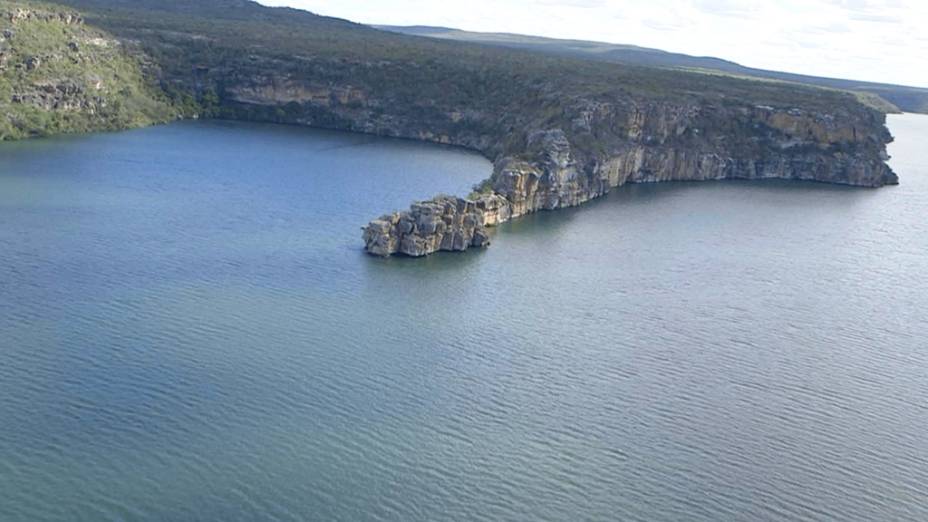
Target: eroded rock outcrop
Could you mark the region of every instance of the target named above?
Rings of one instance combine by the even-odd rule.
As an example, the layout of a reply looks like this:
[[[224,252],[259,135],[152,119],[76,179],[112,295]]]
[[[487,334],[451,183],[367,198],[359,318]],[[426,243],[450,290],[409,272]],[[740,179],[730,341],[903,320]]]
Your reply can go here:
[[[364,230],[364,238],[367,251],[375,255],[386,256],[398,253],[416,257],[426,255],[440,250],[449,251],[463,251],[472,246],[481,247],[489,244],[489,238],[486,232],[486,201],[479,208],[476,201],[450,196],[439,196],[431,200],[414,203],[409,210],[384,216],[371,222]]]
[[[797,109],[777,109],[766,106],[723,109],[717,107],[650,105],[623,110],[622,106],[599,104],[579,119],[569,131],[559,128],[527,131],[522,149],[503,155],[495,162],[494,173],[485,185],[491,190],[473,200],[458,199],[452,206],[446,198],[414,205],[410,211],[376,220],[363,230],[368,253],[385,256],[398,253],[417,257],[442,250],[460,251],[472,246],[488,245],[486,228],[532,212],[575,206],[604,195],[625,183],[735,179],[793,179],[876,187],[899,182],[886,163],[885,145],[891,140],[882,115],[872,111],[838,114],[810,113]],[[422,209],[440,206],[461,210],[443,215],[467,216],[465,231],[449,240],[447,228],[410,225],[435,212]],[[607,136],[610,141],[589,146],[596,134]],[[580,145],[573,145],[568,131]]]

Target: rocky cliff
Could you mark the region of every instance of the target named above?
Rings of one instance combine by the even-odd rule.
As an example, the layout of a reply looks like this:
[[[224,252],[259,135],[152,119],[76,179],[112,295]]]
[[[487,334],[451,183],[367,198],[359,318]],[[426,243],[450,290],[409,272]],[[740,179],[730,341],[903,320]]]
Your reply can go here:
[[[453,202],[446,197],[413,205],[410,210],[381,217],[364,228],[363,237],[368,253],[381,256],[396,254],[422,256],[441,250],[464,250],[470,246],[481,247],[489,244],[486,228],[528,213],[580,205],[626,183],[735,179],[793,179],[872,187],[898,183],[897,177],[886,164],[885,146],[891,139],[880,113],[864,108],[836,113],[766,106],[641,104],[620,103],[599,103],[569,128],[540,129],[526,134],[523,146],[505,152],[496,161],[493,176],[480,187],[483,191]],[[575,147],[572,141],[587,135],[608,136],[602,148]],[[444,210],[438,213],[429,210],[437,205]]]
[[[858,102],[854,96],[816,89],[795,89],[788,96],[767,83],[744,81],[737,86],[743,95],[729,96],[732,85],[692,85],[690,91],[668,95],[609,88],[591,94],[576,84],[584,77],[542,77],[529,84],[523,78],[502,76],[507,83],[487,97],[458,97],[451,85],[443,97],[433,92],[420,69],[406,70],[405,80],[424,87],[411,96],[404,96],[404,86],[391,84],[403,68],[395,64],[365,63],[347,64],[352,71],[341,83],[320,80],[334,77],[333,70],[346,66],[316,61],[312,77],[224,74],[223,108],[230,117],[272,120],[457,145],[478,151],[494,162],[494,174],[466,199],[439,198],[414,204],[408,211],[381,216],[363,229],[366,251],[381,256],[396,254],[420,256],[441,250],[458,251],[489,244],[485,228],[532,212],[580,205],[626,183],[735,179],[796,179],[870,187],[897,183],[897,177],[886,164],[886,144],[891,141],[884,114]],[[674,85],[680,78],[667,77],[667,84]],[[368,78],[372,76],[381,78],[377,86]]]

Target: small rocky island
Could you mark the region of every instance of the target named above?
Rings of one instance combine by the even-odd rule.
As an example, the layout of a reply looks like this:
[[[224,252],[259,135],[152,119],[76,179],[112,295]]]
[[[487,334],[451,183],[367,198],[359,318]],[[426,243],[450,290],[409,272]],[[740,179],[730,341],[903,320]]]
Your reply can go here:
[[[524,149],[509,151],[496,161],[493,175],[467,199],[445,196],[413,204],[408,211],[391,213],[373,221],[362,230],[366,252],[379,256],[398,254],[417,257],[440,251],[461,251],[490,244],[486,228],[532,212],[575,206],[608,193],[611,189],[628,183],[738,179],[779,179],[806,180],[869,187],[899,183],[896,176],[886,163],[886,144],[892,140],[881,112],[859,105],[840,112],[807,111],[797,108],[779,109],[768,106],[734,106],[645,104],[616,100],[612,103],[590,104],[589,109],[580,112],[569,130],[574,139],[606,138],[595,147],[573,147],[568,132],[560,128],[532,132],[526,137]]]

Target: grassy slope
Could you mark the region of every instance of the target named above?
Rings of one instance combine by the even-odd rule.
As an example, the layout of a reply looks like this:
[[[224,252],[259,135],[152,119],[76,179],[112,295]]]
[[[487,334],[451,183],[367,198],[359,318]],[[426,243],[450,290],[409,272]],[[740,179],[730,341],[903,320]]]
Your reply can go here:
[[[144,78],[140,64],[126,53],[114,39],[81,23],[70,23],[58,17],[59,13],[77,15],[56,5],[32,2],[2,0],[0,4],[0,39],[0,51],[3,55],[3,66],[0,77],[0,140],[61,133],[116,129],[145,125],[172,118],[174,113],[158,90]],[[17,18],[21,11],[30,13],[29,18]]]

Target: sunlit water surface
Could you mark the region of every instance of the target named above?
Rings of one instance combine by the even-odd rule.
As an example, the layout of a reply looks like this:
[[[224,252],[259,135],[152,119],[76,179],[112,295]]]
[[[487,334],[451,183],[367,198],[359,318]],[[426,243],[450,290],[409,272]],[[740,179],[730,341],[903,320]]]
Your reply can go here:
[[[897,141],[890,149],[902,185],[876,190],[787,182],[718,182],[629,186],[580,209],[534,215],[500,227],[490,249],[417,260],[368,258],[361,250],[360,227],[374,216],[439,192],[462,194],[491,171],[490,163],[470,153],[428,145],[293,128],[225,123],[184,123],[130,132],[0,145],[0,521],[499,520],[928,521],[928,117],[890,118]]]

